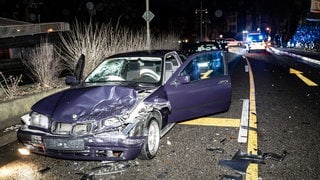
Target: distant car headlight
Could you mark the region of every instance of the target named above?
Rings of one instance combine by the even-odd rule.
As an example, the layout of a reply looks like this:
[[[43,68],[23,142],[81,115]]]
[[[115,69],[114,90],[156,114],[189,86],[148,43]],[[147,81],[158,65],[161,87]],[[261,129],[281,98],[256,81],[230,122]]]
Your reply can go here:
[[[102,119],[102,123],[101,124],[102,128],[115,128],[121,126],[122,124],[121,120],[117,118],[111,118],[103,120]]]
[[[36,112],[32,112],[30,118],[30,126],[40,127],[41,128],[48,129],[49,125],[49,119],[46,115],[40,114]]]

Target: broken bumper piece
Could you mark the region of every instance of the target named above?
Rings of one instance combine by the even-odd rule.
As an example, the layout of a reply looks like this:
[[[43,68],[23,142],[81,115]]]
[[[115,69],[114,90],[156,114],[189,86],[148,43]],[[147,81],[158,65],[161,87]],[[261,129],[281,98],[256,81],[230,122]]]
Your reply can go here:
[[[120,138],[114,137],[110,138],[100,137],[96,137],[92,135],[83,137],[67,137],[55,136],[50,134],[42,133],[37,133],[28,131],[18,130],[18,138],[31,152],[57,158],[67,159],[86,160],[113,161],[130,160],[135,159],[140,152],[142,147],[146,137],[132,137]]]
[[[218,164],[224,166],[228,167],[234,170],[238,173],[242,175],[246,174],[247,167],[248,167],[250,163],[261,164],[265,164],[265,160],[269,159],[272,160],[279,161],[279,162],[283,161],[286,156],[287,152],[285,151],[284,150],[282,154],[270,153],[263,153],[260,151],[258,151],[258,155],[250,154],[248,154],[242,153],[239,149],[235,154],[231,160],[220,160]]]

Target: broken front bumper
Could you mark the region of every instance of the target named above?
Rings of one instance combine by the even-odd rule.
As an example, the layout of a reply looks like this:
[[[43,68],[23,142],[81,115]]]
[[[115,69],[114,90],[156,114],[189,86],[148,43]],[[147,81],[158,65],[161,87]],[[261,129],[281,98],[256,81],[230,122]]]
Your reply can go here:
[[[47,156],[65,159],[89,160],[108,161],[114,161],[131,160],[136,158],[140,152],[144,142],[145,142],[145,137],[140,136],[138,137],[128,137],[124,138],[90,135],[83,136],[79,137],[65,136],[58,136],[47,133],[40,131],[36,131],[28,129],[19,129],[17,133],[18,138],[31,152]]]

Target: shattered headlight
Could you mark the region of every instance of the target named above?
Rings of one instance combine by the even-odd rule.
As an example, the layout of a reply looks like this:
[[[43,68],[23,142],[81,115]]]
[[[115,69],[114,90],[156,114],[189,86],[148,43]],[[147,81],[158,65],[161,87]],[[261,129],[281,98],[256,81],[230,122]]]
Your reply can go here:
[[[36,112],[32,112],[30,116],[30,126],[40,127],[41,128],[48,129],[49,125],[49,119],[46,115],[40,114]]]
[[[106,127],[107,128],[115,128],[121,126],[123,124],[121,120],[118,118],[117,118],[113,117],[115,118],[111,118],[103,120],[102,119],[101,126],[102,128]]]
[[[72,130],[72,134],[77,135],[83,135],[88,134],[91,130],[92,128],[92,124],[90,123],[87,123],[83,124],[78,124],[74,125]]]

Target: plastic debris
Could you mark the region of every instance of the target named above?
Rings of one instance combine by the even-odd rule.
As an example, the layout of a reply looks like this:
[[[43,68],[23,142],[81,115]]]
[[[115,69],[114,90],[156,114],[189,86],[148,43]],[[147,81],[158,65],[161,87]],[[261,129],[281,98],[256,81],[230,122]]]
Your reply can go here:
[[[38,172],[42,174],[46,173],[47,171],[51,169],[50,167],[46,167],[44,168],[39,170]]]
[[[234,180],[242,180],[243,178],[243,176],[241,175],[237,176],[231,175],[224,175],[220,176],[222,178],[220,179]]]
[[[217,153],[224,153],[224,149],[220,148],[206,148],[207,151],[211,151]]]
[[[226,142],[227,138],[225,138],[221,140],[220,143],[223,144]]]
[[[103,165],[97,166],[93,168],[89,171],[85,173],[81,173],[82,175],[81,180],[91,180],[95,179],[96,176],[101,176],[113,174],[124,172],[130,165],[127,163],[110,162],[106,163],[100,163]],[[80,174],[79,172],[78,174]]]
[[[22,126],[20,125],[13,125],[13,126],[5,128],[3,132],[4,133],[11,131],[18,131],[18,129]]]
[[[236,171],[241,174],[245,174],[247,168],[250,163],[263,164],[265,164],[265,160],[269,159],[272,160],[279,161],[283,161],[287,153],[286,151],[282,151],[284,152],[280,155],[275,153],[263,153],[260,151],[259,150],[258,155],[250,154],[248,154],[242,153],[239,149],[235,154],[231,160],[220,160],[218,164],[224,166],[226,166]]]
[[[168,139],[167,141],[167,145],[172,145],[172,144]]]

